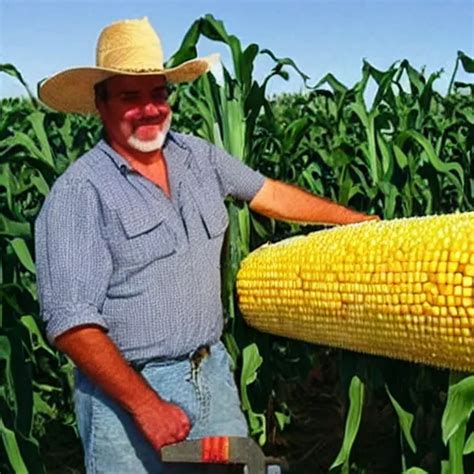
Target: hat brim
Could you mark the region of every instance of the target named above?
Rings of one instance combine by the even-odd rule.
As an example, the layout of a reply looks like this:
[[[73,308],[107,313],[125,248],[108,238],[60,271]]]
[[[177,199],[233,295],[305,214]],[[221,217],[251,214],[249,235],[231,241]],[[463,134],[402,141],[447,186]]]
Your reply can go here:
[[[51,108],[61,112],[87,114],[97,114],[94,89],[95,84],[115,75],[162,75],[166,77],[167,82],[173,83],[190,82],[207,72],[219,59],[218,53],[206,57],[189,60],[173,68],[141,71],[127,71],[108,68],[94,67],[81,67],[68,69],[54,75],[38,85],[38,95],[40,100]]]

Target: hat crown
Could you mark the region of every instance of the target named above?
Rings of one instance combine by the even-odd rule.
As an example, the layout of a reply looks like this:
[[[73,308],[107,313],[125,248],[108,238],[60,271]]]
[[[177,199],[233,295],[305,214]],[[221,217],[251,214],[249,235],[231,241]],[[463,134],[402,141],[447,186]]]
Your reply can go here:
[[[159,71],[164,69],[163,50],[161,45],[161,41],[146,17],[145,18],[133,20],[127,20],[116,22],[104,28],[101,33],[98,40],[96,52],[96,65],[99,67],[133,72],[150,71]]]

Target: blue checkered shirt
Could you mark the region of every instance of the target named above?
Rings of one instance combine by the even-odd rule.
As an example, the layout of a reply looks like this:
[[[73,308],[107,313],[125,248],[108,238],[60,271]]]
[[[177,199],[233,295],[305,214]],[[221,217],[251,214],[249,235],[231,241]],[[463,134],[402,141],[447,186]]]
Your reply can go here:
[[[103,327],[128,360],[156,357],[176,357],[192,351],[202,344],[212,344],[220,338],[223,325],[220,272],[220,255],[228,218],[224,198],[229,195],[242,200],[250,201],[262,186],[265,178],[222,150],[198,138],[170,132],[163,150],[167,164],[171,195],[169,200],[159,187],[132,169],[128,162],[103,141],[69,167],[56,181],[41,210],[35,228],[37,275],[41,310],[49,340],[78,325],[94,324]]]

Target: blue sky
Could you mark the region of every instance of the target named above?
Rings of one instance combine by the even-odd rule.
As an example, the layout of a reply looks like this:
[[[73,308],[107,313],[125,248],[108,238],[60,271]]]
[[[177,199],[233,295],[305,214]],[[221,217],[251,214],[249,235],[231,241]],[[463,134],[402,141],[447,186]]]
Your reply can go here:
[[[330,71],[341,81],[350,86],[359,79],[363,58],[379,69],[386,69],[395,61],[406,58],[418,69],[425,66],[428,73],[444,69],[444,74],[436,84],[441,93],[446,90],[453,70],[458,49],[474,57],[474,2],[470,0],[292,0],[231,1],[227,0],[160,0],[148,1],[86,0],[80,1],[0,0],[0,63],[12,63],[17,66],[34,91],[39,80],[64,68],[94,64],[96,40],[101,29],[110,22],[120,19],[148,16],[161,37],[167,58],[176,51],[185,33],[195,19],[209,12],[217,18],[223,20],[228,32],[236,35],[244,45],[254,42],[273,51],[277,57],[291,57],[314,83]],[[289,82],[276,78],[270,85],[270,93],[298,91],[304,87],[302,82],[294,73]],[[0,74],[0,97],[8,97],[23,94],[23,90],[13,78]],[[226,65],[230,65],[227,50],[209,41],[199,45],[199,54],[208,54],[215,51],[220,52]],[[271,67],[271,61],[263,56],[257,61],[256,78],[263,78]],[[457,76],[458,81],[473,82],[472,77],[461,71]]]

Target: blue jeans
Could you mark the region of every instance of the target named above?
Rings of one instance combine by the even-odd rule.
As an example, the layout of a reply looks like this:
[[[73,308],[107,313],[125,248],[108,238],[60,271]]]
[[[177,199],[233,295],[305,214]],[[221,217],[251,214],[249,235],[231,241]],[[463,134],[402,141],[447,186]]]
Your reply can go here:
[[[245,418],[241,410],[238,393],[230,366],[230,358],[223,344],[219,342],[211,347],[210,354],[199,363],[197,369],[193,370],[191,360],[150,362],[146,364],[141,373],[162,398],[178,405],[185,411],[190,419],[192,428],[187,439],[194,439],[210,436],[247,436],[248,432]],[[160,460],[160,456],[144,438],[136,427],[131,416],[88,380],[81,372],[76,371],[75,405],[77,420],[85,456],[86,470],[88,474],[124,474],[197,472],[193,466],[179,470],[176,466],[166,467]]]

